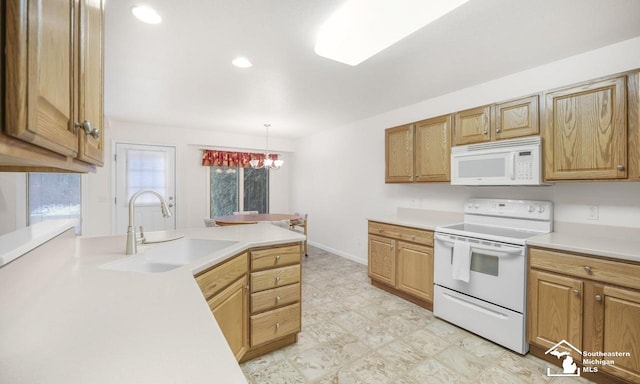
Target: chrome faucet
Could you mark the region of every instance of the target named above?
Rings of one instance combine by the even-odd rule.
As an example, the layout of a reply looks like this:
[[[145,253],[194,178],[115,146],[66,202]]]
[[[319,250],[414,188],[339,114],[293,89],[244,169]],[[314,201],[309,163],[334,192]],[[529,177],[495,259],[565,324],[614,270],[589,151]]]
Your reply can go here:
[[[141,195],[147,193],[151,193],[156,195],[160,200],[163,217],[170,217],[172,214],[164,198],[157,192],[153,190],[142,190],[137,192],[133,195],[129,201],[129,222],[127,231],[126,250],[127,255],[137,254],[137,236],[136,231],[134,225],[134,214],[135,200]]]

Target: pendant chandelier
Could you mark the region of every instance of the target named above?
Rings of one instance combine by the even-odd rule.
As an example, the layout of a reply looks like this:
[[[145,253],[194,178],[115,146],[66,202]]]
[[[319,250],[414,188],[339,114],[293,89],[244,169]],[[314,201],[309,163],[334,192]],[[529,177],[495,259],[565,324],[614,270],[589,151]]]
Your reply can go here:
[[[252,159],[249,163],[252,168],[257,169],[263,168],[270,169],[280,169],[285,161],[276,158],[278,156],[274,156],[276,159],[272,159],[272,154],[268,153],[269,149],[269,130],[270,124],[264,124],[266,131],[266,149],[267,153],[264,154],[264,159],[262,162],[258,159]]]

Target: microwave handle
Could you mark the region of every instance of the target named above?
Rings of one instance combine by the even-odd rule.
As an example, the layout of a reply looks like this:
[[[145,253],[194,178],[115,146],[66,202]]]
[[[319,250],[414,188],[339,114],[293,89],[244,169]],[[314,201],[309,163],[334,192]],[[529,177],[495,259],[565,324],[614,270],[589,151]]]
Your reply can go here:
[[[510,178],[511,180],[515,180],[515,166],[516,168],[515,161],[516,157],[514,156],[516,155],[515,152],[511,152],[510,154],[509,167],[510,168],[509,172]]]

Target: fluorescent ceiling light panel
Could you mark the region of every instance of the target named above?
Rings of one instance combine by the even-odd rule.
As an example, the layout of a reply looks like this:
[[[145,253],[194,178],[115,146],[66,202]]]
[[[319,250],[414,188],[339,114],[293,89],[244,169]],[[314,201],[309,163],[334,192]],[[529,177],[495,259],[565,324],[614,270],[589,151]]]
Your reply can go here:
[[[141,21],[150,24],[159,24],[162,20],[161,16],[152,8],[147,6],[137,6],[130,9],[132,14]]]
[[[240,68],[247,68],[252,67],[252,64],[247,58],[243,57],[238,57],[234,59],[233,58],[232,63],[233,65]]]
[[[357,65],[433,21],[448,13],[469,0],[348,0],[323,24],[318,34],[315,47],[315,51],[318,55],[353,66]]]

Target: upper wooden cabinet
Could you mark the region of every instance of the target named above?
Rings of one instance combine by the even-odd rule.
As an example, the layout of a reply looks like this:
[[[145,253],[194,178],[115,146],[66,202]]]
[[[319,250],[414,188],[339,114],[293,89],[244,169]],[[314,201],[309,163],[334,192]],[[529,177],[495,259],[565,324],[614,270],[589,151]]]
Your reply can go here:
[[[455,121],[453,139],[455,146],[462,145],[534,135],[539,134],[539,98],[538,95],[507,101],[502,103],[475,108],[455,113]]]
[[[425,181],[450,181],[450,167],[451,137],[452,115],[445,115],[415,123],[414,140],[414,171],[415,169],[414,181],[418,182]]]
[[[6,74],[3,86],[5,97],[4,113],[0,135],[0,169],[21,171],[46,170],[85,172],[94,169],[93,165],[102,165],[103,159],[103,1],[99,0],[20,1],[8,0],[3,17],[6,38],[4,49],[3,66]]]
[[[539,99],[538,94],[530,97],[519,99],[494,105],[494,122],[495,130],[492,135],[496,140],[513,138],[525,136],[536,135],[539,133]]]
[[[545,180],[603,179],[614,179],[627,178],[627,157],[628,145],[627,122],[627,90],[626,75],[584,83],[579,85],[546,93],[544,131]]]
[[[389,183],[400,182],[409,182],[413,181],[413,124],[396,127],[385,130],[385,182]]]
[[[385,149],[386,153],[385,160],[385,182],[392,183],[425,182],[450,181],[450,160],[452,115],[445,115],[402,126],[392,128],[385,130]]]
[[[455,113],[455,127],[453,133],[454,139],[454,145],[460,145],[483,142],[491,140],[491,106],[484,106]]]

